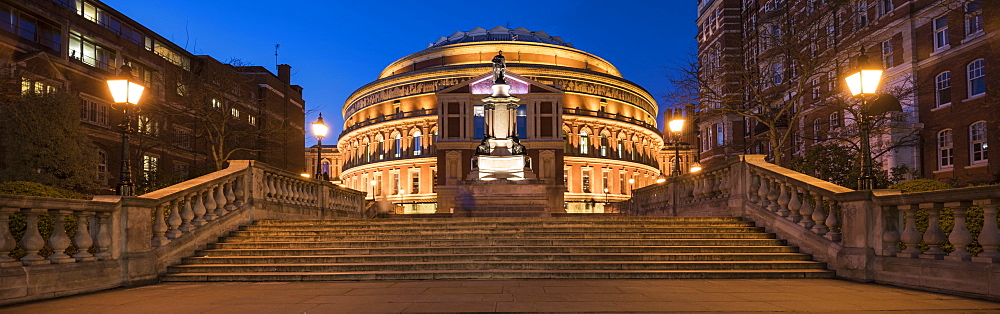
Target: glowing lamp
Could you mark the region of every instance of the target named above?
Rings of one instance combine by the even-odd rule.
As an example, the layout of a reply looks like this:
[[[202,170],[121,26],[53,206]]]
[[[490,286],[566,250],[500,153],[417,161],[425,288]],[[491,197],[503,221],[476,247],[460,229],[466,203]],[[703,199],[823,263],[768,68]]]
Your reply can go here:
[[[312,124],[311,126],[313,134],[318,138],[325,138],[329,128],[324,122],[321,113],[320,113],[317,121]]]
[[[667,179],[666,176],[661,173],[656,180],[656,183],[662,183],[666,182]]]
[[[858,60],[858,66],[855,72],[850,75],[845,79],[852,95],[853,96],[868,94],[874,94],[876,91],[880,82],[883,70],[879,65],[872,64],[862,48],[861,55]]]
[[[694,173],[698,172],[702,170],[702,166],[698,162],[694,162],[690,168],[690,172],[693,173]]]
[[[131,68],[127,65],[122,65],[120,74],[118,76],[108,79],[107,81],[114,103],[125,103],[135,105],[137,105],[144,91],[144,86],[137,83],[132,80]]]
[[[685,121],[684,119],[674,119],[670,121],[669,120],[668,124],[670,131],[675,133],[680,132],[684,129],[683,128]]]
[[[302,176],[304,178],[311,178],[311,175],[307,173],[301,173],[300,176]]]

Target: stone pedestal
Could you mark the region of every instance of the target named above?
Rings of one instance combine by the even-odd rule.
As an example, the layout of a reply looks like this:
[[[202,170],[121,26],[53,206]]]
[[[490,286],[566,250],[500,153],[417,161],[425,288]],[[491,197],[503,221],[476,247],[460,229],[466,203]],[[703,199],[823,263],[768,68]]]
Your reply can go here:
[[[486,181],[495,180],[523,180],[536,178],[531,169],[530,162],[530,157],[522,155],[515,155],[513,156],[474,156],[472,163],[472,170],[466,179],[471,180],[482,180]]]
[[[454,217],[545,217],[550,216],[550,200],[547,194],[548,187],[543,181],[537,180],[468,180],[461,183],[458,187],[455,199]]]

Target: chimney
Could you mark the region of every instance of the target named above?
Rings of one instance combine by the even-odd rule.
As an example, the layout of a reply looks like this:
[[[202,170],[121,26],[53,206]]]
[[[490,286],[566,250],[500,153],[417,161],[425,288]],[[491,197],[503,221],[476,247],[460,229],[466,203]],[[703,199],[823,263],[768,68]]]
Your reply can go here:
[[[286,64],[279,64],[281,65],[277,65],[278,71],[278,76],[279,80],[285,84],[290,84],[290,74],[291,66]]]

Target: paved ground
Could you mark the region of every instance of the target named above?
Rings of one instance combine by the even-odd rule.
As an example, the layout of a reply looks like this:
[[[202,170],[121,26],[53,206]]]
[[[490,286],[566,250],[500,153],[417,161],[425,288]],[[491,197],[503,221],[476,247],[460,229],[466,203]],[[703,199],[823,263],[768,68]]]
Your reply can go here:
[[[672,312],[716,311],[720,312],[775,311],[799,312],[922,311],[993,312],[1000,311],[1000,303],[870,284],[862,284],[838,280],[528,280],[506,281],[411,281],[254,283],[167,283],[128,289],[123,289],[0,308],[0,313],[241,313],[306,313],[399,312],[624,312],[644,311]]]

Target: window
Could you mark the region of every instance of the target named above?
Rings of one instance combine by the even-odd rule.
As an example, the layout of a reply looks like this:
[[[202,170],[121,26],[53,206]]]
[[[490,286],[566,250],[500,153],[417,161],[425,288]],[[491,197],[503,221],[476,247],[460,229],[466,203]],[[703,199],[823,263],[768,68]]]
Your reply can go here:
[[[936,107],[939,107],[951,104],[950,75],[950,71],[946,71],[937,75],[935,79],[936,93]]]
[[[610,175],[610,169],[605,168],[602,172],[602,188],[603,188],[602,192],[608,193],[611,192]]]
[[[515,112],[516,133],[514,135],[521,139],[527,138],[527,105],[519,105]]]
[[[891,13],[894,8],[893,5],[892,0],[878,0],[878,13],[879,17],[882,17]]]
[[[81,104],[81,120],[106,126],[108,125],[109,107],[107,104],[87,99],[82,99]]]
[[[978,59],[968,64],[967,68],[968,72],[968,92],[969,98],[984,94],[986,91],[986,87],[984,65],[984,59]]]
[[[158,135],[159,129],[159,123],[146,116],[141,115],[137,117],[137,132],[141,134],[151,135],[154,136]]]
[[[115,71],[115,58],[116,54],[114,51],[97,44],[81,35],[74,32],[70,34],[69,47],[69,54],[70,58],[76,59],[90,66],[109,71]]]
[[[883,67],[887,69],[895,65],[893,55],[893,49],[892,44],[893,44],[891,39],[881,42],[882,59],[882,63]]]
[[[379,196],[383,195],[382,194],[382,188],[383,184],[382,177],[382,173],[377,171],[374,175],[374,183],[375,181],[374,190],[374,195]]]
[[[624,141],[626,140],[622,138],[618,138],[617,141],[617,158],[624,158],[624,154],[625,146]]]
[[[600,156],[604,157],[608,156],[608,151],[609,147],[608,138],[606,134],[601,134],[600,137],[600,148],[599,150]]]
[[[624,195],[626,195],[627,190],[626,189],[626,183],[625,174],[624,170],[620,170],[618,171],[619,179],[619,194]]]
[[[417,156],[422,155],[422,134],[420,131],[416,131],[413,135],[412,134],[413,138],[412,144],[414,155]]]
[[[860,1],[856,1],[856,26],[860,28],[868,25],[867,4],[867,0],[862,0]]]
[[[392,177],[392,190],[389,192],[392,194],[399,195],[403,194],[404,190],[401,189],[401,176],[400,172],[397,170],[391,173]]]
[[[211,105],[213,109],[217,109],[221,110],[222,106],[222,102],[220,100],[216,99],[212,98],[214,99],[211,99]]]
[[[822,123],[820,118],[818,118],[813,121],[813,135],[816,140],[822,140],[824,139],[824,135],[822,131]]]
[[[411,185],[411,194],[418,194],[420,193],[419,186],[419,169],[414,169],[410,171]]]
[[[236,108],[231,108],[231,113],[233,117],[238,118],[240,117],[240,111]]]
[[[969,35],[978,33],[983,31],[983,11],[981,5],[980,0],[971,1],[965,5],[966,34]]]
[[[251,115],[247,115],[248,117],[248,124],[256,126],[257,124],[257,119],[255,116]]]
[[[395,157],[397,158],[402,157],[402,138],[400,134],[396,134],[393,142],[394,156]]]
[[[820,98],[822,92],[820,83],[819,79],[812,79],[810,85],[811,83],[811,89],[812,99],[816,100]]]
[[[142,165],[142,175],[146,182],[153,182],[155,181],[158,164],[158,157],[144,155]]]
[[[776,64],[772,64],[772,76],[771,80],[774,85],[782,84],[783,80],[783,74],[784,70],[782,64],[778,63],[774,63]]]
[[[948,19],[946,15],[933,19],[934,41],[934,45],[935,49],[946,49],[949,45]]]
[[[985,121],[974,122],[969,128],[970,136],[970,141],[971,163],[974,164],[984,163],[988,161],[988,147],[986,130],[987,132],[987,125]]]
[[[477,106],[473,106],[473,138],[478,139],[482,139],[485,134],[485,115],[484,106],[480,105],[475,105]]]
[[[591,181],[590,183],[591,175],[591,170],[589,169],[584,169],[582,172],[582,189],[583,193],[591,193]]]
[[[109,158],[108,153],[100,149],[98,152],[97,177],[103,181],[99,183],[103,186],[107,184],[105,179],[108,174],[108,170]]]
[[[724,125],[721,123],[718,124],[715,124],[714,130],[715,128],[715,135],[714,133],[716,140],[715,145],[718,146],[723,146],[725,142],[725,138]]]
[[[937,140],[938,152],[938,165],[940,169],[952,168],[954,164],[954,152],[952,138],[952,131],[949,129],[939,131]]]
[[[829,127],[832,131],[840,126],[840,113],[838,112],[834,112],[829,115]]]
[[[580,134],[580,147],[579,145],[580,154],[584,154],[584,155],[589,153],[589,147],[590,143],[589,138],[589,134],[585,131],[581,131]]]

